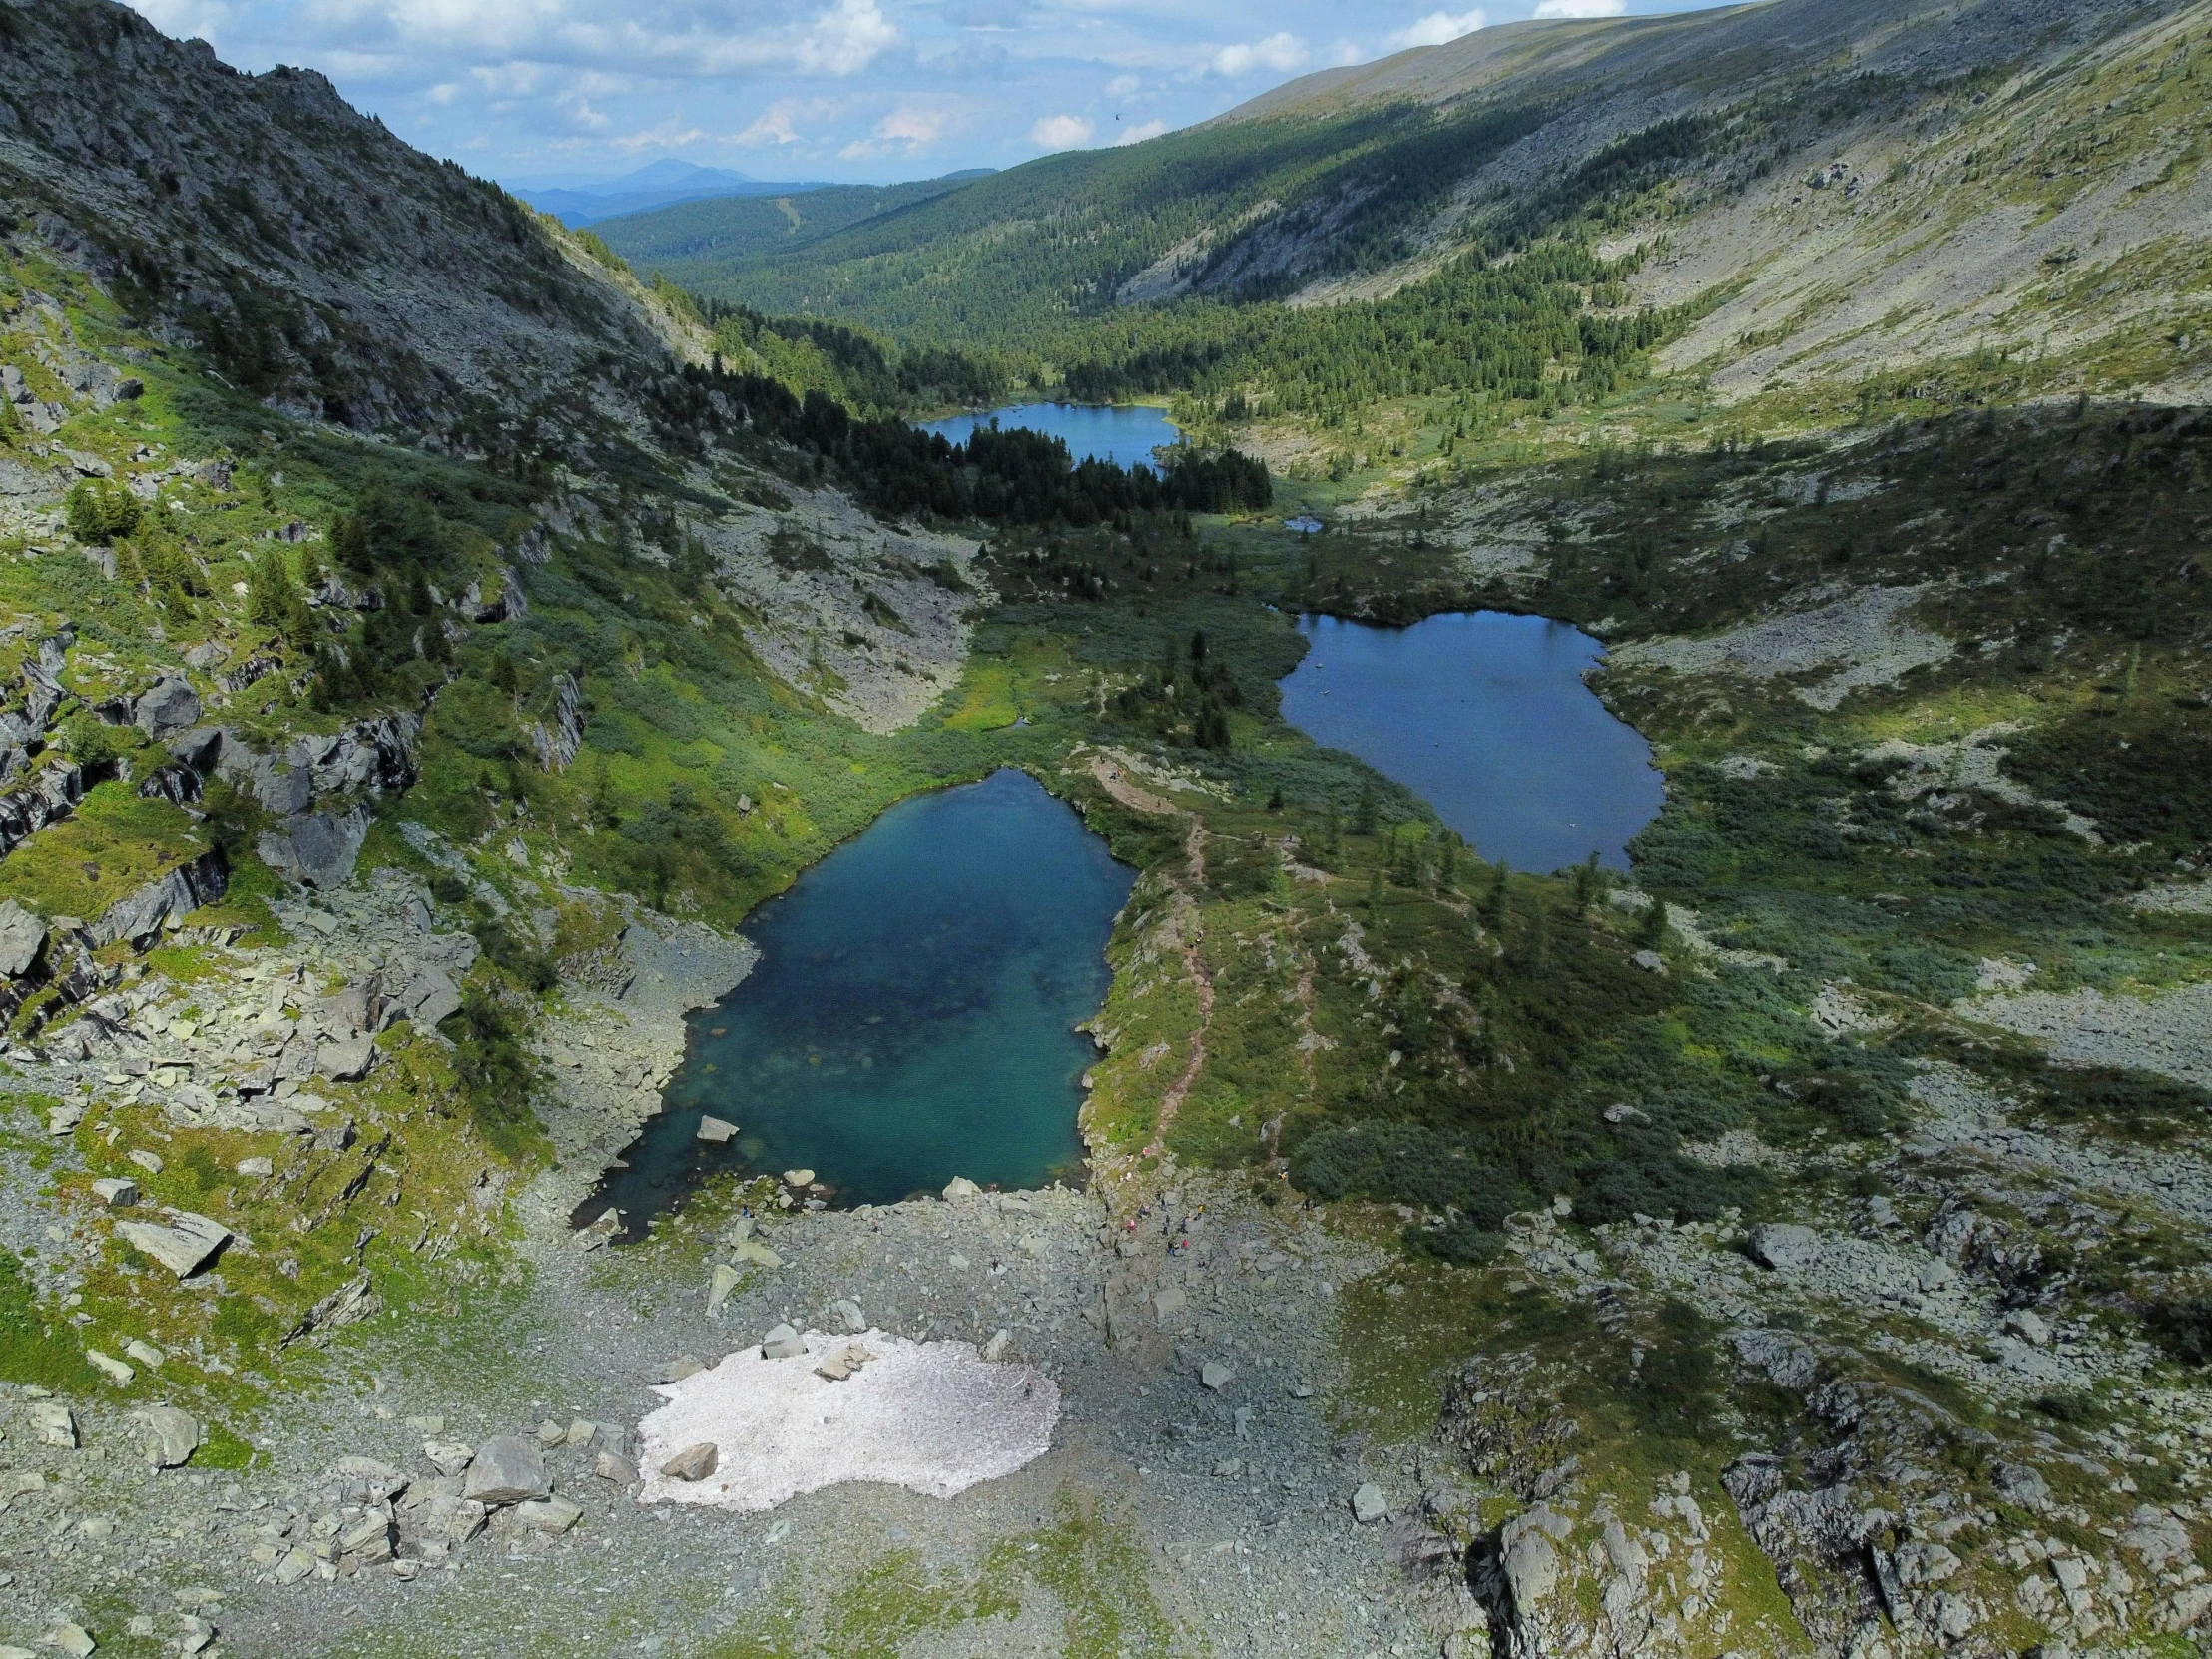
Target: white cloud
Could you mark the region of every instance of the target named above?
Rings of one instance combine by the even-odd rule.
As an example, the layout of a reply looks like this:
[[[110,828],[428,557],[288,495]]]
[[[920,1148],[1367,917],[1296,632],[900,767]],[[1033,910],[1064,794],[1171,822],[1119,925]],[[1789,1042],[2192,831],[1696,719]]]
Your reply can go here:
[[[1625,11],[1625,0],[1541,0],[1533,14],[1536,19],[1588,19],[1621,16]]]
[[[1059,115],[1039,119],[1032,127],[1030,135],[1033,143],[1049,152],[1078,148],[1088,144],[1094,133],[1093,123],[1083,118],[1069,115]]]
[[[1142,83],[1139,77],[1133,74],[1121,74],[1107,84],[1106,91],[1110,97],[1119,98],[1125,97],[1139,90]]]
[[[1442,45],[1483,28],[1487,21],[1484,12],[1478,9],[1455,15],[1440,9],[1387,36],[1387,45],[1394,50]]]
[[[932,143],[942,132],[945,122],[945,115],[939,111],[916,106],[902,106],[877,123],[873,130],[874,138],[916,147]]]
[[[794,109],[787,101],[770,105],[739,137],[738,142],[746,145],[775,144],[781,146],[800,143],[800,136],[793,123]]]
[[[1284,74],[1297,69],[1308,61],[1309,53],[1303,41],[1288,32],[1279,32],[1258,42],[1231,45],[1218,51],[1211,61],[1212,72],[1225,78],[1242,78],[1258,69]]]
[[[1166,122],[1156,119],[1139,125],[1128,127],[1118,135],[1114,142],[1118,146],[1125,146],[1144,142],[1150,139],[1160,136],[1168,130]]]
[[[679,114],[652,128],[617,137],[612,141],[616,148],[627,154],[635,154],[646,150],[675,151],[710,139],[713,135],[698,127],[685,127]]]
[[[875,57],[899,43],[903,35],[882,13],[875,0],[841,0],[834,11],[823,14],[803,37],[792,64],[803,73],[844,76],[858,73],[868,67]]]

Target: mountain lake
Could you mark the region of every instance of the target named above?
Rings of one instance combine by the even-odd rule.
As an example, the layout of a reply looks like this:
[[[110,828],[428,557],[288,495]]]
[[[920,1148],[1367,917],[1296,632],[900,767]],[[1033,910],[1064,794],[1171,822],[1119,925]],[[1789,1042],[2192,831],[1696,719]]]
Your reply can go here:
[[[1004,428],[1025,427],[1065,441],[1076,464],[1093,457],[1125,467],[1141,465],[1156,468],[1154,450],[1178,443],[1181,433],[1160,408],[1138,405],[1118,406],[1036,403],[956,416],[922,425],[924,431],[941,434],[954,444],[964,443],[971,432],[995,421]]]
[[[1627,868],[1625,846],[1664,805],[1664,783],[1645,738],[1606,709],[1581,676],[1604,656],[1600,642],[1566,624],[1543,618],[1482,611],[1438,614],[1406,627],[1384,627],[1321,616],[1299,620],[1311,648],[1296,670],[1281,682],[1283,715],[1320,743],[1351,752],[1426,800],[1483,857],[1536,873],[1580,863],[1593,849],[1608,867]]]
[[[1103,950],[1134,878],[1072,810],[1019,770],[1003,770],[982,781],[902,801],[754,913],[744,930],[762,952],[755,970],[721,1002],[694,1015],[685,1059],[654,1118],[577,1219],[617,1206],[628,1238],[718,1169],[773,1173],[808,1167],[843,1203],[892,1202],[961,1177],[1009,1188],[1039,1187],[1080,1164],[1080,1078],[1098,1052],[1076,1025],[1097,1013],[1111,981]],[[703,1114],[738,1125],[736,1139],[713,1146],[696,1138]]]

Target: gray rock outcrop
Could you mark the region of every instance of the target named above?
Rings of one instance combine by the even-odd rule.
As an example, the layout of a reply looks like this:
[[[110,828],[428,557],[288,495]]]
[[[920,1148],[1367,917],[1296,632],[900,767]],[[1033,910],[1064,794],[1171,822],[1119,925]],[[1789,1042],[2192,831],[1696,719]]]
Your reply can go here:
[[[95,943],[103,945],[126,940],[140,947],[158,938],[163,929],[205,905],[220,899],[229,889],[229,867],[221,848],[212,848],[199,857],[174,867],[169,873],[122,899],[91,925],[89,931]]]
[[[302,813],[288,819],[284,830],[264,832],[256,848],[265,862],[295,883],[323,891],[342,884],[351,875],[372,821],[366,807],[356,807],[344,814]]]
[[[197,724],[202,711],[200,699],[189,683],[180,677],[170,676],[163,679],[136,700],[133,707],[133,723],[154,740],[162,741]]]
[[[33,969],[46,942],[47,932],[45,923],[11,898],[0,905],[0,974],[10,978],[22,977]]]

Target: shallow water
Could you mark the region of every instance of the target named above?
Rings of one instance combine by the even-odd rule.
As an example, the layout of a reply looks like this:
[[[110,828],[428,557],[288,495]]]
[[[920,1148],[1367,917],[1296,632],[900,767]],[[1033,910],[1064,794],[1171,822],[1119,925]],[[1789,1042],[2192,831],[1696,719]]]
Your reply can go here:
[[[1484,857],[1542,873],[1579,862],[1594,849],[1609,867],[1626,868],[1625,844],[1661,811],[1665,789],[1647,741],[1608,711],[1580,677],[1604,655],[1600,643],[1563,622],[1487,611],[1438,615],[1401,629],[1321,617],[1300,619],[1312,649],[1282,685],[1284,716],[1321,743],[1349,751],[1423,798]]]
[[[1039,1186],[1083,1155],[1076,1127],[1081,1075],[1097,1051],[1073,1026],[1097,1013],[1110,984],[1103,947],[1134,879],[1074,813],[1025,774],[1007,769],[985,780],[902,802],[756,912],[745,929],[763,954],[753,973],[720,1004],[694,1015],[686,1059],[655,1118],[580,1218],[614,1203],[631,1235],[717,1168],[773,1172],[809,1167],[845,1202],[891,1202],[959,1176],[1010,1187]],[[741,1126],[736,1142],[713,1148],[695,1139],[700,1116],[709,1113]]]
[[[922,426],[925,431],[940,433],[955,444],[963,442],[976,427],[989,425],[994,418],[1003,428],[1024,427],[1064,439],[1075,462],[1094,457],[1122,466],[1156,466],[1153,450],[1175,444],[1181,435],[1162,409],[1146,406],[1101,406],[1052,403],[1040,403],[1000,408],[980,414],[964,414]]]

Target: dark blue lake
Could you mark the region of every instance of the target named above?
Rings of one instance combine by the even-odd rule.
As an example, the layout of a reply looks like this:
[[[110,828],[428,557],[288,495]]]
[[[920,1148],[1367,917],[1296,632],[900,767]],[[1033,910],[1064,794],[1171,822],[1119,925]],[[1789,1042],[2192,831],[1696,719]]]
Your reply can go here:
[[[1284,716],[1320,743],[1351,752],[1425,799],[1483,857],[1544,873],[1582,861],[1593,849],[1609,867],[1626,868],[1625,844],[1662,809],[1665,788],[1646,740],[1608,711],[1580,677],[1604,655],[1599,642],[1562,622],[1485,611],[1436,615],[1406,628],[1381,627],[1319,616],[1300,620],[1312,648],[1282,685]]]
[[[1145,406],[1101,406],[1055,403],[1038,403],[997,409],[980,414],[964,414],[922,426],[925,431],[940,433],[953,443],[963,443],[976,427],[989,425],[994,419],[1004,428],[1026,427],[1065,440],[1076,463],[1093,456],[1125,467],[1137,465],[1156,466],[1153,450],[1177,443],[1181,434],[1161,409]]]
[[[1081,1075],[1097,1051],[1073,1026],[1098,1012],[1110,983],[1103,948],[1134,879],[1074,813],[1024,773],[1006,769],[981,782],[903,801],[755,913],[745,928],[763,955],[754,972],[721,1003],[695,1015],[685,1063],[666,1093],[666,1104],[596,1196],[622,1210],[628,1230],[669,1207],[711,1170],[810,1168],[845,1202],[892,1202],[962,1175],[981,1183],[1034,1188],[1077,1163],[1084,1151],[1076,1127]],[[703,1113],[738,1124],[737,1140],[716,1148],[695,1138]]]

